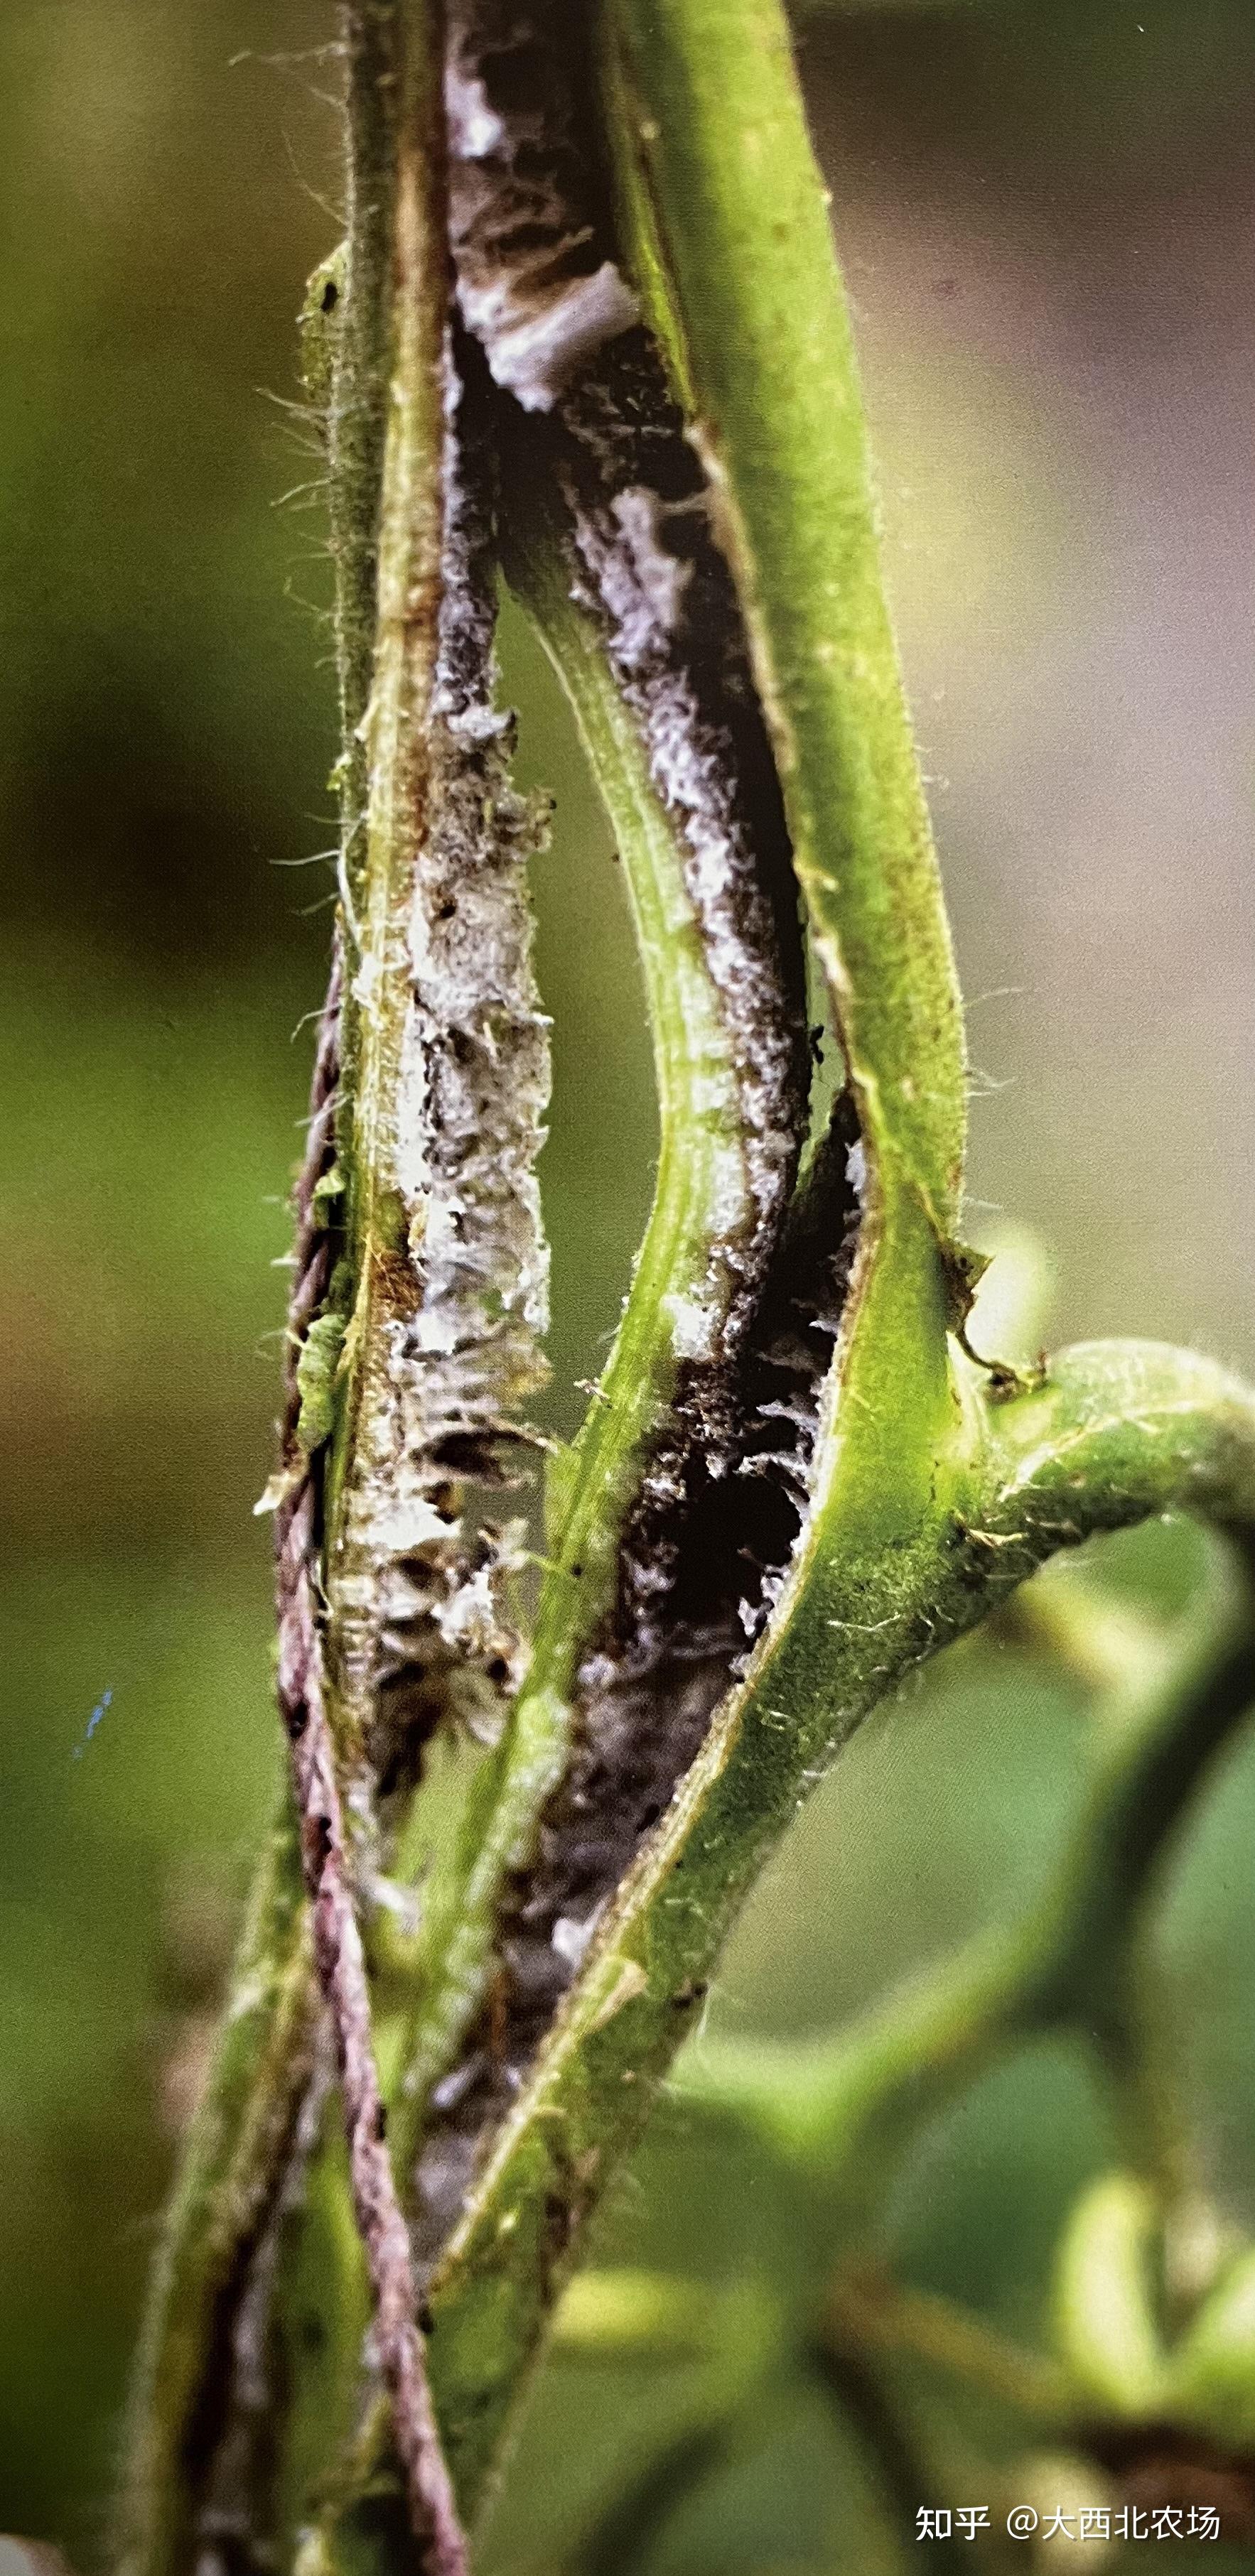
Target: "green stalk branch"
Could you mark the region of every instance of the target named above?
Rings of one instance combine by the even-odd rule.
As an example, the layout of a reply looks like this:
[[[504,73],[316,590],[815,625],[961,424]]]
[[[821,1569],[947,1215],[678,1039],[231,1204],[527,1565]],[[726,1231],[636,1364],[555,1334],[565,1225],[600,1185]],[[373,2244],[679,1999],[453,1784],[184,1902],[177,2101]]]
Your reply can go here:
[[[1255,1518],[1255,1397],[1239,1379],[1205,1358],[1155,1343],[1131,1340],[1077,1345],[1054,1358],[1041,1386],[1013,1403],[984,1405],[978,1417],[985,1450],[969,1537],[998,1551],[1024,1550],[1037,1561],[1051,1546],[1066,1546],[1100,1528],[1117,1528],[1175,1508],[1233,1532],[1245,1545]]]
[[[839,2273],[823,2307],[821,2331],[824,2344],[835,2353],[896,2355],[922,2361],[975,2387],[997,2402],[1049,2422],[1067,2422],[1070,2393],[1063,2371],[943,2298],[898,2285],[877,2270],[853,2267]]]
[[[903,2550],[919,2539],[919,2499],[950,2491],[959,2481],[946,2473],[948,2465],[936,2438],[922,2439],[883,2356],[870,2335],[858,2338],[833,2331],[816,2338],[806,2357],[811,2373],[846,2429],[854,2432],[878,2497]],[[982,2546],[978,2555],[960,2534],[948,2533],[930,2542],[929,2563],[956,2576],[959,2568],[987,2568],[998,2561]]]
[[[1168,1843],[1179,1832],[1206,1769],[1255,1703],[1255,1625],[1248,1586],[1218,1557],[1213,1579],[1182,1637],[1158,1652],[1154,1678],[1116,1688],[1120,1727],[1105,1745],[1088,1795],[1043,1895],[1026,1916],[977,1936],[952,1957],[890,1995],[835,2040],[803,2048],[707,2041],[687,2061],[679,2078],[684,2098],[748,2119],[819,2189],[838,2214],[843,2237],[864,2231],[899,2157],[927,2120],[999,2055],[1055,2031],[1067,2031],[1098,2049],[1100,2069],[1109,2073],[1112,2041],[1123,2080],[1126,2034],[1111,2027],[1126,2006],[1148,1901]],[[1131,2144],[1133,2161],[1154,2164],[1156,2140],[1142,2128]]]

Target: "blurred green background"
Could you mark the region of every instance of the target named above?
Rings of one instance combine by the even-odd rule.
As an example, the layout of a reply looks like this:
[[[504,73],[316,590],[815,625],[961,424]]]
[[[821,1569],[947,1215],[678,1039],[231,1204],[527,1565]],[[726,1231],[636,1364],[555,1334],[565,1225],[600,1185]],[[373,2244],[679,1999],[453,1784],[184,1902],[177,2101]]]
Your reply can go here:
[[[269,1470],[292,1168],[330,924],[331,700],[321,533],[308,437],[286,411],[302,279],[337,234],[330,0],[9,0],[0,27],[0,193],[5,211],[0,392],[0,835],[4,856],[5,1412],[0,2067],[0,2528],[59,2538],[85,2570],[99,2560],[139,2300],[173,2152],[277,1760],[267,1681],[268,1527],[249,1512]],[[1191,1340],[1253,1366],[1251,663],[1255,15],[1247,0],[968,0],[967,6],[806,12],[802,53],[857,320],[881,471],[888,566],[974,1018],[973,1232],[1030,1226],[1057,1267],[1056,1336],[1126,1329]],[[803,1818],[738,1932],[714,2015],[741,2030],[819,2030],[1033,1883],[1084,1778],[1081,1701],[987,1643],[951,1655],[869,1729]],[[511,620],[505,649],[528,775],[559,790],[559,830],[539,873],[540,977],[555,1024],[556,1092],[544,1181],[555,1256],[552,1422],[569,1429],[612,1325],[649,1195],[654,1112],[635,970],[608,842],[554,689]],[[1059,2212],[1108,2145],[1080,2070],[1056,2053],[1004,2069],[923,2142],[894,2199],[895,2238],[912,2275],[1031,2333]],[[1175,1868],[1163,1952],[1218,2189],[1255,2225],[1255,1931],[1247,1891],[1255,1748],[1216,1777]],[[876,2570],[895,2564],[847,2442],[786,2379],[752,2454],[730,2464],[649,2561],[661,2571]],[[602,2252],[708,2274],[806,2278],[823,2260],[815,2226],[770,2172],[670,2107],[602,2226]],[[674,2404],[670,2386],[550,2370],[496,2519],[495,2566],[547,2568]],[[1110,1579],[1156,1601],[1189,1585],[1189,1543],[1156,1533],[1109,1560]]]

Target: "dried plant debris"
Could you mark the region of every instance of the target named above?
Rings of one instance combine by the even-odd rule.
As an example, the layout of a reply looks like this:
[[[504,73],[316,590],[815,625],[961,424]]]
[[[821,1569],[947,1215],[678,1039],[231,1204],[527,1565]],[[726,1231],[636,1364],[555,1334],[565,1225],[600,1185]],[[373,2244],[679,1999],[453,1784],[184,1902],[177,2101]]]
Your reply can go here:
[[[535,1169],[549,1087],[548,1034],[534,987],[526,864],[541,841],[548,813],[510,787],[512,719],[495,705],[491,460],[483,436],[480,354],[450,345],[447,354],[444,519],[437,653],[429,717],[430,821],[415,850],[393,1176],[401,1211],[390,1269],[386,1437],[356,1469],[345,1507],[345,1542],[333,1551],[327,1579],[340,1641],[333,1681],[369,1713],[370,1796],[410,1786],[425,1738],[448,1713],[491,1727],[517,1674],[519,1647],[510,1602],[521,1524],[498,1525],[479,1506],[514,1479],[529,1439],[519,1409],[545,1373],[540,1344],[547,1320],[547,1262]]]
[[[713,536],[706,488],[658,354],[633,314],[601,288],[609,321],[590,345],[588,282],[616,274],[595,180],[574,142],[578,32],[556,11],[540,36],[504,5],[454,9],[450,74],[453,238],[462,313],[483,338],[494,377],[518,400],[499,405],[507,478],[536,476],[562,495],[568,587],[594,628],[644,747],[652,783],[675,828],[685,887],[718,1003],[733,1080],[740,1177],[711,1233],[706,1278],[673,1318],[676,1379],[670,1419],[647,1461],[621,1536],[617,1596],[579,1669],[572,1758],[541,1819],[534,1854],[502,1894],[495,1982],[458,2063],[435,2088],[418,2166],[415,2223],[420,2266],[436,2258],[485,2143],[514,2095],[625,1869],[669,1802],[776,1596],[805,1517],[821,1387],[832,1358],[860,1222],[861,1146],[844,1101],[799,1193],[794,1190],[806,1121],[809,1064],[797,895],[777,776],[751,675],[732,578]]]

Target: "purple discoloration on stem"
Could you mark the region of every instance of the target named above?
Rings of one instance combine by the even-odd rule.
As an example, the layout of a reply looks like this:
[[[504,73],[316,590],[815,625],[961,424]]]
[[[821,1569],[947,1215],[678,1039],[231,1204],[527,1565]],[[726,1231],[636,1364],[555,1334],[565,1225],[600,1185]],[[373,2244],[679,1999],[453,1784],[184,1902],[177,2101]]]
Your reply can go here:
[[[431,2576],[466,2576],[469,2562],[427,2380],[408,2235],[384,2138],[383,2106],[372,2042],[369,1988],[349,1876],[343,1817],[321,1679],[321,1650],[314,1590],[314,1494],[310,1483],[282,1512],[278,1697],[290,1738],[293,1780],[301,1827],[303,1865],[313,1916],[315,1958],[334,2033],[344,2104],[354,2211],[368,2266],[374,2305],[374,2337],[378,2364],[391,2399],[396,2439],[415,2535],[426,2544]]]

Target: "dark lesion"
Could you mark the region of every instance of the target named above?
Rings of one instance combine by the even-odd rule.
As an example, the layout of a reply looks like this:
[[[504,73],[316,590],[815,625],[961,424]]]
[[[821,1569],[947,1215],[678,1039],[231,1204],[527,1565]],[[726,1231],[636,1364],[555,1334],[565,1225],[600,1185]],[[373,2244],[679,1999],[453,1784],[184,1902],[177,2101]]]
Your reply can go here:
[[[843,1095],[799,1183],[812,1095],[804,943],[782,797],[729,568],[716,540],[706,484],[658,351],[632,311],[620,311],[595,352],[585,347],[522,392],[513,379],[529,316],[558,314],[563,293],[615,262],[607,195],[582,146],[580,13],[547,11],[542,32],[496,0],[465,0],[453,10],[452,232],[462,311],[498,380],[495,438],[502,460],[503,549],[509,566],[511,493],[538,485],[554,496],[569,588],[597,636],[641,741],[655,790],[669,815],[733,1074],[743,1184],[740,1206],[708,1242],[709,1331],[699,1355],[679,1361],[668,1418],[649,1449],[621,1534],[614,1596],[580,1658],[570,1759],[540,1818],[532,1853],[499,1898],[496,1974],[457,2063],[433,2088],[417,2165],[414,2222],[420,2269],[435,2261],[486,2146],[531,2066],[609,1900],[666,1809],[768,1618],[806,1521],[822,1390],[831,1368],[861,1223],[862,1154],[851,1104]]]
[[[730,1432],[719,1458],[692,1443],[663,1520],[656,1490],[645,1488],[624,1534],[615,1602],[580,1669],[572,1758],[542,1815],[532,1858],[505,1884],[498,1911],[498,1966],[488,1999],[454,2070],[434,2089],[418,2166],[414,2221],[420,2269],[435,2261],[483,2153],[533,2062],[610,1898],[665,1811],[768,1619],[806,1522],[823,1387],[831,1368],[861,1225],[860,1154],[852,1112],[843,1098],[784,1224],[729,1395]]]

